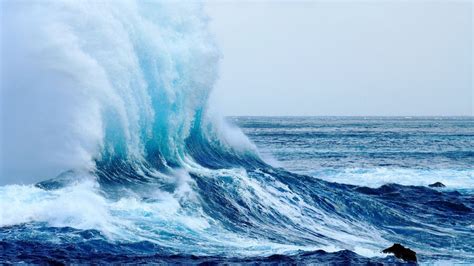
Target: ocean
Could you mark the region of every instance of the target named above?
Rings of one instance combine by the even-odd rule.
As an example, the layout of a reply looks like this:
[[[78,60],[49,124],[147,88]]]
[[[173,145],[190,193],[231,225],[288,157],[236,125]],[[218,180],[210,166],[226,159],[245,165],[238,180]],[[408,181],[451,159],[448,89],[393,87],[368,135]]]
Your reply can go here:
[[[424,186],[437,182],[447,185],[447,189],[456,189],[472,193],[474,186],[473,174],[474,164],[474,119],[470,117],[232,117],[231,121],[239,125],[258,147],[263,156],[269,160],[275,159],[275,165],[293,172],[312,176],[333,182],[376,187],[389,183]]]
[[[232,124],[240,126],[253,142],[268,164],[236,161],[242,166],[213,167],[211,162],[203,161],[210,169],[188,174],[184,185],[156,182],[147,182],[125,192],[109,179],[105,181],[68,181],[69,172],[55,180],[27,186],[12,185],[0,187],[3,225],[0,230],[1,262],[24,262],[31,263],[56,262],[133,263],[137,262],[184,263],[258,263],[263,264],[286,263],[361,263],[402,263],[379,252],[393,243],[401,243],[417,251],[419,263],[474,263],[474,210],[473,169],[474,118],[363,117],[233,117],[228,119]],[[427,188],[433,182],[442,182],[446,188]]]
[[[392,117],[222,117],[209,99],[218,78],[221,53],[209,28],[209,19],[202,4],[197,2],[177,3],[165,1],[2,1],[2,67],[1,94],[2,99],[0,137],[0,264],[106,264],[110,263],[207,264],[402,264],[400,260],[380,252],[397,242],[415,251],[420,264],[474,264],[474,196],[473,189],[474,119],[470,117]],[[433,182],[442,182],[446,187],[429,188]]]

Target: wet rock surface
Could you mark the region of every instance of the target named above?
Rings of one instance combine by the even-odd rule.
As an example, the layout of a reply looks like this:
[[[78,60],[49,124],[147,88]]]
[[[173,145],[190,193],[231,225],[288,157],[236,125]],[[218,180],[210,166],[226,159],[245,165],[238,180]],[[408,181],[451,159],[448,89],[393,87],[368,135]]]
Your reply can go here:
[[[382,251],[384,253],[390,253],[394,254],[394,256],[407,262],[415,262],[417,261],[416,252],[408,248],[406,248],[400,244],[394,244],[394,245]]]
[[[434,188],[441,188],[446,187],[443,183],[439,182],[435,182],[435,183],[428,185],[429,187]]]

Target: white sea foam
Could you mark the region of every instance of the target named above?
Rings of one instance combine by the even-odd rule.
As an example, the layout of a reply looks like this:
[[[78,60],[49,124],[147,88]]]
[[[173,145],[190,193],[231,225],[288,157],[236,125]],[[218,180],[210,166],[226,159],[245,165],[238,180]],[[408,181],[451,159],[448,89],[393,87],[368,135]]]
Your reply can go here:
[[[121,156],[134,161],[141,161],[147,152],[147,145],[163,154],[163,159],[177,164],[184,156],[185,142],[196,119],[200,119],[197,113],[206,113],[207,100],[217,75],[217,63],[220,55],[207,28],[207,20],[200,3],[170,3],[159,1],[66,1],[1,1],[2,15],[1,31],[2,35],[1,58],[1,101],[2,107],[0,184],[19,183],[27,184],[53,177],[70,169],[80,169],[89,170],[94,168],[94,161],[106,153],[112,156]]]
[[[203,137],[230,153],[257,153],[256,148],[241,131],[228,126],[220,119],[206,112],[207,99],[217,76],[217,62],[220,56],[207,29],[207,20],[198,3],[189,4],[143,1],[2,1],[2,87],[1,169],[0,184],[17,183],[0,187],[0,227],[31,223],[45,224],[49,226],[99,230],[111,242],[134,242],[146,240],[184,253],[205,254],[265,255],[323,248],[328,251],[351,249],[371,256],[388,243],[376,229],[362,219],[341,219],[337,212],[325,211],[305,197],[296,193],[291,187],[262,172],[259,177],[251,177],[245,169],[210,170],[200,166],[186,150],[186,142],[194,125],[202,121]],[[158,177],[176,186],[173,191],[156,189],[143,197],[138,193],[124,192],[118,196],[105,194],[94,177],[88,175],[78,176],[76,181],[60,189],[50,190],[23,184],[50,178],[68,169],[93,170],[96,161],[106,154],[126,159],[131,163],[143,161],[150,151],[148,145],[161,156],[154,160],[167,160],[179,170],[169,168]],[[375,170],[352,169],[315,175],[332,181],[377,186],[389,182],[405,184],[423,184],[440,181],[451,187],[472,185],[472,171],[434,172],[380,168]],[[206,192],[198,194],[197,184],[190,174],[198,175],[223,186],[226,200],[263,233],[274,232],[272,237],[257,237],[234,231],[204,211],[202,204]],[[276,225],[267,217],[279,217],[284,221]],[[301,244],[283,243],[282,239],[292,239]],[[281,235],[280,241],[271,240],[277,234]],[[258,219],[250,214],[263,214]]]
[[[363,168],[328,169],[324,169],[316,171],[302,171],[305,173],[328,181],[362,186],[377,187],[390,183],[394,183],[404,185],[426,186],[436,182],[441,182],[446,185],[446,189],[459,189],[474,190],[474,170],[470,169],[419,169],[397,168],[387,168],[379,167],[381,168],[361,169]]]
[[[91,229],[100,231],[111,242],[126,242],[149,241],[167,247],[176,248],[186,253],[210,255],[215,254],[230,253],[238,255],[268,255],[278,253],[291,253],[300,250],[306,250],[325,249],[329,251],[336,251],[341,249],[332,245],[302,246],[272,242],[264,239],[257,239],[245,237],[226,230],[217,222],[205,215],[199,207],[190,210],[183,207],[183,202],[194,201],[193,197],[189,197],[187,180],[183,181],[183,185],[173,194],[161,191],[151,194],[147,202],[131,194],[116,200],[107,199],[98,189],[98,185],[92,178],[84,180],[61,189],[48,191],[31,185],[9,185],[0,187],[0,227],[16,225],[27,223],[42,223],[54,227],[69,227],[86,230]],[[50,239],[44,241],[52,241],[56,238],[52,235]]]
[[[87,180],[62,189],[51,191],[47,191],[32,185],[9,185],[0,187],[0,227],[32,222],[43,222],[55,227],[72,227],[80,229],[97,229],[106,232],[111,228],[110,223],[111,216],[108,208],[108,204],[104,197],[97,191],[97,184],[91,180]]]

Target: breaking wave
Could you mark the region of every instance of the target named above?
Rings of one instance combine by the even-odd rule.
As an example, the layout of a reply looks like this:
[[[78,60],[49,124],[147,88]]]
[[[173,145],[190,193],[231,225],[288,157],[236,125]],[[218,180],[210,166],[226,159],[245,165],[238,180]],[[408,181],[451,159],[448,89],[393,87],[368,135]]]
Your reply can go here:
[[[140,254],[189,254],[201,256],[261,256],[323,249],[330,252],[347,249],[368,257],[380,256],[380,250],[394,242],[404,242],[428,258],[442,254],[448,257],[474,261],[474,200],[471,196],[453,192],[444,193],[421,187],[406,187],[394,184],[371,188],[331,183],[270,166],[262,159],[255,147],[240,130],[227,124],[222,118],[208,113],[208,97],[217,78],[220,53],[207,26],[209,20],[200,4],[145,1],[2,1],[2,157],[0,197],[0,235],[4,245],[23,241],[46,244],[69,243],[101,243],[97,248],[104,247],[104,242],[112,244],[151,243],[154,248],[142,247]]]

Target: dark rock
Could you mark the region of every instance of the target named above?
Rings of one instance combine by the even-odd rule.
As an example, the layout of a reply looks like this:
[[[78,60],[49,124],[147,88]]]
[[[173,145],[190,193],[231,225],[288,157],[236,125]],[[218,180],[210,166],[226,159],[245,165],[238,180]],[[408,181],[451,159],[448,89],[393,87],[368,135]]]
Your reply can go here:
[[[408,248],[406,248],[400,244],[396,243],[398,244],[394,244],[393,246],[382,251],[384,253],[391,253],[393,254],[398,258],[408,262],[415,262],[417,261],[416,252]]]
[[[443,183],[439,182],[436,182],[427,186],[434,188],[439,188],[446,187]]]

